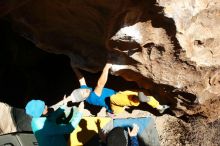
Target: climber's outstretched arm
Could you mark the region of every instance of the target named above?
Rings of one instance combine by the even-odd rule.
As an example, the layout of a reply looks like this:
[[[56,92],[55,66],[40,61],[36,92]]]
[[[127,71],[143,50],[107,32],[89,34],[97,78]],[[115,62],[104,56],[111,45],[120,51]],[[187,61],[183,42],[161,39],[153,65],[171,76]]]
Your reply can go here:
[[[110,69],[112,65],[111,63],[106,63],[106,64],[103,69],[102,73],[99,78],[96,86],[94,90],[95,93],[99,96],[100,96],[105,85],[108,79],[109,68]]]

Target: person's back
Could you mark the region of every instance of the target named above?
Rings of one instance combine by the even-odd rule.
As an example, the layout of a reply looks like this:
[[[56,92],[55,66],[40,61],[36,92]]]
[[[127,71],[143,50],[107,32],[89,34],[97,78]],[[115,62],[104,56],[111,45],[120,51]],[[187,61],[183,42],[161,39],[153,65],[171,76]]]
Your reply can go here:
[[[57,124],[51,121],[50,121],[45,117],[42,117],[38,118],[33,118],[31,123],[33,132],[40,146],[66,146],[67,144],[67,142],[64,136],[64,132],[58,132],[59,129],[53,127],[57,127]],[[65,133],[72,133],[70,132],[74,129],[73,128],[70,124],[68,129],[67,127]]]
[[[68,124],[58,124],[56,120],[59,117],[64,113],[65,105],[53,112],[48,112],[47,107],[43,101],[39,100],[33,100],[29,101],[25,108],[27,114],[32,117],[31,126],[34,134],[39,144],[39,146],[66,146],[67,142],[65,138],[65,134],[70,134],[75,128],[78,124],[81,119],[82,115],[82,111],[84,108],[84,102],[80,103],[79,107],[79,111],[76,107],[74,110],[74,112],[71,119],[70,119]]]

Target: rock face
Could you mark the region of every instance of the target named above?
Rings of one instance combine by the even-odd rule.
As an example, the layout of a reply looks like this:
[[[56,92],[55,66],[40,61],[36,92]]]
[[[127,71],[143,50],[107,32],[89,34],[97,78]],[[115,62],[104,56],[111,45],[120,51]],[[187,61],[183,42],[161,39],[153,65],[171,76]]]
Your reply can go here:
[[[168,2],[165,0],[158,0],[158,3],[165,8],[164,11],[166,16],[173,19],[177,28],[177,34],[176,36],[182,48],[182,49],[186,51],[186,57],[190,58],[192,61],[196,62],[197,65],[202,66],[217,66],[220,64],[219,53],[219,34],[218,30],[220,29],[219,25],[220,21],[219,17],[220,11],[220,5],[218,1],[204,0],[206,1],[192,0],[184,1],[173,0]]]
[[[77,66],[85,70],[92,72],[96,72],[102,68],[107,59],[110,55],[114,65],[112,69],[112,73],[123,77],[127,80],[136,82],[142,88],[150,89],[163,102],[171,105],[174,111],[183,111],[180,113],[194,114],[200,112],[204,112],[205,108],[195,107],[195,105],[206,105],[216,101],[217,103],[220,93],[220,70],[219,66],[220,62],[219,52],[220,32],[220,4],[219,0],[187,0],[183,1],[179,0],[140,0],[136,1],[128,0],[92,0],[80,1],[37,0],[33,1],[27,1],[18,6],[10,5],[9,1],[2,2],[2,6],[4,11],[0,11],[0,16],[6,16],[14,26],[14,30],[24,37],[30,40],[40,48],[48,52],[60,54],[64,54],[70,57],[72,66]]]

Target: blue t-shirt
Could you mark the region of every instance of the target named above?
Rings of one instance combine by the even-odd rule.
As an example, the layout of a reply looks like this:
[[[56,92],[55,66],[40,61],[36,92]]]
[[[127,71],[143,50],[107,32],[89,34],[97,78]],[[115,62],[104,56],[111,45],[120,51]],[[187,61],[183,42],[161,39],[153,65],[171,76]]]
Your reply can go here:
[[[87,88],[91,90],[91,92],[89,96],[86,100],[86,102],[88,102],[90,104],[98,106],[104,107],[106,108],[108,112],[112,112],[110,106],[110,96],[113,96],[111,95],[116,94],[116,91],[112,90],[113,89],[103,88],[102,92],[100,96],[96,95],[96,94],[93,90],[93,89],[85,85],[83,85],[79,88]]]

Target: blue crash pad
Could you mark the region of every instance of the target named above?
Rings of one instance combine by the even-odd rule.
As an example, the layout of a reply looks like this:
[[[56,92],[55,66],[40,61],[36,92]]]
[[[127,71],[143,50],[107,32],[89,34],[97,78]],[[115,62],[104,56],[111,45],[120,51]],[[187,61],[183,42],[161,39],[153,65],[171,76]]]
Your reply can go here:
[[[137,124],[139,127],[138,137],[140,146],[158,146],[160,145],[159,141],[159,137],[157,131],[155,123],[153,119],[154,118],[148,117],[142,117],[140,118],[128,118],[114,119],[113,123],[113,127],[124,127],[126,131],[127,129],[127,127],[132,127],[133,123]]]

